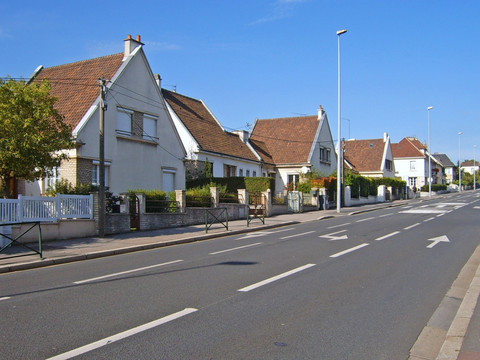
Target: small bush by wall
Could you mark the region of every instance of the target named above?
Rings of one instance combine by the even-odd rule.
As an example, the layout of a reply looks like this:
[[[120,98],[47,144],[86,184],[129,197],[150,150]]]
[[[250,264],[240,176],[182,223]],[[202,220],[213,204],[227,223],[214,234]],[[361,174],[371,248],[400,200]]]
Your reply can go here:
[[[204,178],[202,179],[190,180],[186,182],[186,187],[187,191],[194,188],[201,188],[205,186],[214,186],[218,187],[225,186],[226,193],[236,193],[238,189],[245,189],[249,191],[249,193],[256,193],[268,190],[270,188],[273,192],[275,188],[275,179],[268,177],[233,177],[223,178],[215,177],[210,179]]]

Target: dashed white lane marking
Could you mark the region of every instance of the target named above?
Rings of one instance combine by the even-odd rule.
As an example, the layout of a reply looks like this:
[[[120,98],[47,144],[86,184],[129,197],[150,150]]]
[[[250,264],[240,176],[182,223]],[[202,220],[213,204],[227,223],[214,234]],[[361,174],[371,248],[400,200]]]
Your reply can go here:
[[[431,218],[426,219],[422,222],[428,222],[435,219],[435,217],[431,217]]]
[[[352,224],[350,223],[344,223],[342,224],[333,226],[327,227],[327,229],[331,229],[339,227],[343,227],[344,226]]]
[[[367,221],[374,219],[376,219],[374,217],[370,217],[368,218],[367,218],[355,221],[358,222],[356,223]]]
[[[316,231],[310,231],[306,232],[297,234],[295,234],[283,237],[280,238],[281,240],[290,238],[297,237],[313,233]]]
[[[158,326],[174,320],[189,314],[198,311],[194,308],[185,308],[184,310],[177,312],[167,316],[145,324],[120,333],[86,345],[59,355],[52,357],[46,360],[60,360],[69,359],[96,349],[131,336]]]
[[[305,265],[300,267],[286,272],[270,278],[257,283],[251,285],[240,289],[236,291],[244,292],[247,292],[253,290],[257,288],[273,282],[291,275],[304,270],[313,266],[315,266],[315,264],[307,264]]]
[[[395,215],[393,213],[389,213],[389,214],[380,215],[379,218],[391,216]]]
[[[146,270],[171,264],[172,264],[184,261],[182,260],[176,260],[168,262],[165,263],[148,266],[125,271],[106,275],[88,279],[83,280],[74,282],[74,284],[81,284],[94,281],[103,279],[117,276],[135,272],[140,271]]]
[[[362,244],[349,249],[343,251],[329,256],[332,258],[335,258],[349,253],[357,250],[364,247],[369,245],[368,243],[364,243]]]
[[[408,230],[417,226],[421,224],[422,223],[415,223],[415,224],[405,227],[404,230]]]
[[[261,245],[262,243],[260,242],[258,243],[250,244],[233,248],[228,249],[215,252],[209,253],[209,255],[214,255],[227,252],[233,251],[237,250],[254,246]]]
[[[400,231],[397,231],[393,232],[389,234],[383,236],[376,239],[374,240],[378,241],[383,240],[387,238],[391,237],[398,234],[399,232],[400,234]]]
[[[12,297],[1,297],[0,300],[1,301],[10,299]]]

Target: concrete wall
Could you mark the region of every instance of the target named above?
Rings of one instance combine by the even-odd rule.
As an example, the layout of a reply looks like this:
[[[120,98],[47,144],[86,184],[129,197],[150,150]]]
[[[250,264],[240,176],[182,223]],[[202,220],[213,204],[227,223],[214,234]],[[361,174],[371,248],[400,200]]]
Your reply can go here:
[[[59,240],[75,238],[90,237],[95,236],[95,224],[94,220],[84,219],[80,219],[76,220],[60,220],[57,222],[47,223],[45,222],[41,224],[42,241],[46,242],[49,241]],[[37,225],[28,232],[17,241],[24,243],[37,242],[39,237]],[[30,228],[33,224],[24,224],[20,225],[12,225],[12,237],[15,238]]]

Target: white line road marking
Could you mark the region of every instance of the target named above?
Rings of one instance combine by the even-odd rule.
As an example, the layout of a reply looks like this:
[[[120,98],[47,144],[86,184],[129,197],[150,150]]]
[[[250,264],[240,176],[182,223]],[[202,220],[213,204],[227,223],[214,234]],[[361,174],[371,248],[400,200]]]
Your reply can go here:
[[[236,291],[244,292],[247,292],[262,286],[273,282],[291,275],[304,270],[313,266],[315,266],[315,264],[307,264],[305,265],[300,267],[289,271],[270,278],[257,283],[251,285],[240,289]]]
[[[446,211],[447,210],[429,209],[424,210],[420,209],[410,209],[412,210],[401,211],[398,213],[416,214],[434,214],[445,213]]]
[[[281,232],[294,230],[296,228],[286,228],[288,229],[284,229],[276,231],[260,231],[249,233],[246,235],[236,239],[237,240],[245,239],[254,237],[258,237]]]
[[[445,215],[445,213],[440,214],[436,215],[436,217],[440,217]]]
[[[394,215],[391,213],[390,214],[386,214],[378,216],[381,218],[382,217],[386,217]]]
[[[260,245],[263,244],[260,242],[258,243],[257,243],[241,246],[229,249],[219,251],[215,252],[209,253],[209,255],[214,255],[227,252],[233,251],[249,247]]]
[[[398,234],[399,232],[400,234],[400,231],[396,231],[394,232],[393,232],[389,234],[383,236],[376,239],[374,240],[378,241],[383,240],[390,237]]]
[[[358,222],[356,223],[367,221],[374,219],[376,219],[374,217],[370,217],[368,218],[355,221]]]
[[[88,279],[83,280],[74,282],[74,284],[80,284],[94,281],[98,280],[117,276],[135,272],[140,271],[146,270],[158,267],[172,264],[184,261],[182,260],[176,260],[168,262],[165,263],[148,266],[125,271],[106,275]]]
[[[426,219],[422,222],[428,222],[435,219],[435,217],[431,217],[431,218]]]
[[[346,250],[332,255],[329,257],[334,258],[335,258],[349,253],[364,247],[369,245],[368,243],[364,243],[362,244],[357,246]]]
[[[12,297],[1,297],[0,300],[1,301],[10,299]]]
[[[279,239],[286,239],[290,238],[297,237],[304,235],[311,234],[309,233],[313,233],[316,231],[307,231],[309,232],[299,233],[301,234],[296,234],[288,236],[282,237]]]
[[[333,226],[327,227],[327,229],[331,229],[344,226],[352,224],[350,223],[344,223],[342,224]]]
[[[197,311],[197,309],[193,308],[186,308],[183,310],[159,319],[148,323],[100,340],[78,348],[50,358],[46,360],[58,360],[69,359],[107,345],[139,333],[153,328],[184,316]]]
[[[416,223],[414,224],[404,228],[404,230],[408,230],[417,226],[421,224],[422,223]]]
[[[474,206],[474,209],[480,209],[480,206]]]

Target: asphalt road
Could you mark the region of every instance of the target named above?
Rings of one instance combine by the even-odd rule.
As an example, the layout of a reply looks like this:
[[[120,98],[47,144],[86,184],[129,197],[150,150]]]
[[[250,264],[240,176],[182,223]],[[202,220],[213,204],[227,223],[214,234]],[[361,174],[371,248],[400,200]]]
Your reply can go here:
[[[0,275],[0,351],[2,359],[65,359],[75,356],[79,359],[387,359],[406,359],[413,344],[479,242],[477,220],[480,213],[480,198],[478,194],[462,193],[451,197],[351,216],[300,224],[271,230],[63,265]]]

